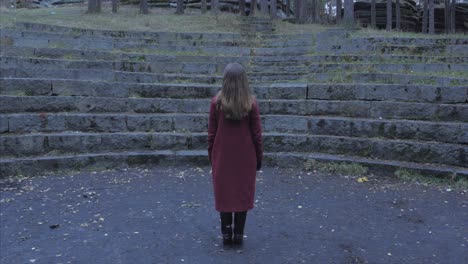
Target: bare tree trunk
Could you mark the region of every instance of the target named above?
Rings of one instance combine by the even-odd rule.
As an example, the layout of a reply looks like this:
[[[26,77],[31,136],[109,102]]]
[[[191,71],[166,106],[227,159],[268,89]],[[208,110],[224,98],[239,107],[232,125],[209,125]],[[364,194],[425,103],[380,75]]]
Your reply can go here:
[[[88,8],[87,12],[90,13],[96,13],[96,0],[88,0]]]
[[[270,0],[270,14],[272,19],[278,18],[277,17],[277,0]]]
[[[118,10],[119,0],[112,0],[112,13],[117,13]]]
[[[204,14],[207,12],[207,0],[201,0],[201,13]]]
[[[296,20],[299,21],[300,17],[300,4],[301,0],[293,0],[295,1],[294,8],[295,8],[294,13]]]
[[[309,5],[307,1],[308,0],[302,0],[301,3],[301,13],[300,18],[301,16],[301,20],[304,24],[309,19],[310,15],[309,9]]]
[[[215,14],[217,14],[219,10],[219,1],[217,0],[211,0],[211,11]]]
[[[184,14],[184,1],[182,0],[177,0],[177,5],[175,14]]]
[[[451,25],[450,28],[452,33],[456,33],[456,13],[455,15],[456,7],[456,0],[452,0],[451,9],[450,8],[451,13],[451,17],[450,15],[451,21],[450,20]]]
[[[435,32],[434,9],[434,0],[429,0],[429,34],[434,34]]]
[[[100,13],[101,11],[101,0],[89,0],[88,3],[88,13]]]
[[[353,0],[344,0],[344,12],[343,23],[348,27],[353,27],[354,25],[354,5]]]
[[[330,0],[328,3],[328,13],[327,20],[327,24],[331,24],[331,20],[332,8],[332,1]]]
[[[342,5],[342,0],[336,0],[336,24],[341,24],[341,19],[342,21],[341,17]]]
[[[260,10],[263,15],[264,13],[264,15],[269,13],[268,8],[268,4],[267,0],[260,0],[260,9],[262,10]]]
[[[315,6],[314,4],[315,14],[315,21],[316,23],[320,23],[320,24],[322,23],[322,19],[321,15],[323,6],[322,7],[321,0],[315,0]]]
[[[428,0],[422,0],[424,1],[423,5],[423,9],[422,26],[422,33],[427,33],[428,15]]]
[[[251,0],[250,9],[250,16],[254,16],[256,12],[257,5],[257,1],[255,0]]]
[[[386,15],[387,19],[386,24],[386,30],[392,31],[392,0],[387,0],[386,11]]]
[[[451,15],[450,8],[450,0],[445,0],[444,3],[444,31],[446,34],[450,33],[450,20],[451,22],[450,15]]]
[[[288,18],[291,14],[290,10],[291,6],[291,0],[286,0],[286,15]]]
[[[401,27],[401,13],[400,4],[400,0],[396,0],[396,6],[395,10],[396,14],[396,30],[399,31],[400,31]]]
[[[239,0],[239,8],[240,14],[241,16],[245,16],[246,14],[245,10],[246,6],[246,1],[244,0]]]
[[[140,0],[140,14],[149,14],[148,1],[146,0]]]
[[[376,0],[371,0],[371,27],[375,29],[376,27]]]
[[[310,4],[309,12],[312,19],[312,23],[317,23],[317,0],[312,0]]]

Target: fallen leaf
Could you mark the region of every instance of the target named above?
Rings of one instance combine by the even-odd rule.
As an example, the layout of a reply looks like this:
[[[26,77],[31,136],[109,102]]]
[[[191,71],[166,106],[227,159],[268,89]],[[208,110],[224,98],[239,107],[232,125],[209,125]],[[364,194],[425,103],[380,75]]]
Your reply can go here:
[[[369,181],[367,177],[361,177],[356,180],[360,183],[367,182]]]

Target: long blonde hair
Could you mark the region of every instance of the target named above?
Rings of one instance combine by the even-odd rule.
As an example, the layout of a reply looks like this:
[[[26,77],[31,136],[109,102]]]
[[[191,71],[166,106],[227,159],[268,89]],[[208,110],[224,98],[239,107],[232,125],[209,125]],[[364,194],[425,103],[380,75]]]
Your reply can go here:
[[[224,70],[223,83],[222,90],[217,95],[217,99],[218,105],[223,109],[226,119],[240,120],[250,112],[252,107],[252,104],[255,99],[251,92],[248,82],[246,72],[243,66],[238,63],[229,63]]]

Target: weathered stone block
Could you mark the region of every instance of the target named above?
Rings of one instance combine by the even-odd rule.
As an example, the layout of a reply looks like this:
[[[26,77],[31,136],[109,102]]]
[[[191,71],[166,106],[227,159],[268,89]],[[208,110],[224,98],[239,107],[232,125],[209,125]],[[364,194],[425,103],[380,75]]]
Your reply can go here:
[[[173,120],[174,130],[181,132],[191,131],[196,132],[203,132],[208,130],[208,115],[173,115]]]
[[[356,117],[368,117],[371,104],[370,102],[360,101],[318,101],[317,104],[315,114],[318,115],[330,115],[335,116],[340,115]]]
[[[266,131],[298,133],[305,133],[308,131],[309,121],[307,117],[289,116],[283,116],[278,115],[274,116],[267,116],[263,117],[264,124],[262,128]]]
[[[123,150],[149,150],[152,144],[152,135],[148,133],[113,133],[111,134],[107,134],[101,135],[101,142],[102,146],[100,146],[100,150],[112,151]]]
[[[81,98],[75,102],[77,108],[79,112],[86,113],[95,113],[116,112],[128,112],[127,103],[127,99],[117,98],[94,98],[84,97],[86,98]]]
[[[9,131],[9,123],[8,118],[9,120],[8,116],[4,115],[0,115],[0,134],[3,133],[8,133]]]
[[[2,147],[0,149],[1,156],[12,157],[19,157],[31,155],[43,154],[45,149],[45,136],[39,135],[21,135],[17,136],[13,136],[3,137],[1,140]]]
[[[54,95],[65,96],[83,96],[106,97],[129,97],[129,85],[120,83],[101,82],[87,81],[56,80],[52,80],[52,92]]]
[[[453,121],[468,122],[468,106],[467,104],[459,105],[442,105],[442,104],[436,106],[436,110],[434,116],[435,119],[438,119],[442,121]]]
[[[79,114],[74,115],[69,115],[65,116],[66,127],[70,131],[77,131],[104,132],[118,132],[127,131],[127,126],[126,121],[127,117],[124,115],[97,115]]]
[[[182,99],[182,104],[179,108],[179,112],[186,113],[208,113],[210,108],[210,99]]]
[[[187,149],[189,144],[190,144],[190,137],[188,134],[170,133],[172,134],[162,133],[152,133],[151,136],[152,141],[151,142],[151,149],[158,150],[176,150]]]
[[[260,86],[254,87],[253,91],[259,99],[306,99],[307,89],[306,83],[302,85],[300,84],[296,84],[294,85],[286,85],[269,87],[267,86]]]
[[[276,114],[280,115],[284,114],[295,115],[305,115],[313,113],[316,107],[316,102],[312,101],[298,100],[273,100],[269,101],[265,101],[262,105],[262,101],[260,104],[260,113]],[[267,104],[268,105],[265,109],[263,104]]]
[[[172,117],[171,115],[129,115],[127,118],[127,127],[129,131],[146,131],[144,132],[150,131],[167,132],[175,130]]]
[[[136,99],[131,97],[128,101],[128,109],[133,111],[137,113],[175,113],[179,111],[184,103],[182,100],[160,99],[161,98],[155,99],[144,99],[140,98]]]
[[[191,136],[190,141],[188,145],[188,149],[199,150],[203,149],[204,150],[208,148],[208,142],[207,137],[208,137],[207,133],[192,133]]]
[[[72,134],[52,135],[48,136],[48,145],[50,151],[56,151],[70,153],[84,153],[93,152],[97,150],[103,146],[109,147],[112,145],[106,145],[102,144],[101,137],[100,135],[92,134],[82,134],[70,133]]]
[[[34,132],[48,132],[61,131],[65,130],[65,121],[63,116],[51,114],[14,114],[9,117],[9,133]]]
[[[404,119],[411,119],[430,120],[434,118],[436,111],[436,105],[431,104],[417,103],[411,103],[389,102],[372,102],[370,110],[370,116],[374,118],[380,118],[389,119],[393,118]]]
[[[355,126],[352,120],[343,119],[337,118],[314,118],[310,120],[310,127],[309,132],[313,134],[322,135],[350,136],[352,135],[352,130]]]
[[[17,79],[0,79],[0,94],[9,95],[25,95],[29,96],[40,95],[48,95],[51,91],[51,86],[50,81],[46,80],[39,80]]]

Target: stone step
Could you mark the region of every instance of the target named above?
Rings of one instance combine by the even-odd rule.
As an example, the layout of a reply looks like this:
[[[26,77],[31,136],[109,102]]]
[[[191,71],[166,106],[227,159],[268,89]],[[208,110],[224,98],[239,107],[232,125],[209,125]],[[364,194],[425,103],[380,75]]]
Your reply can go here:
[[[92,133],[87,132],[83,133],[59,133],[16,135],[6,136],[0,137],[0,158],[9,158],[33,156],[38,156],[64,154],[80,154],[102,152],[159,150],[163,149],[175,151],[178,150],[185,150],[202,149],[206,148],[207,137],[207,133],[178,133],[146,132]]]
[[[442,55],[447,53],[452,54],[459,54],[464,56],[468,55],[468,44],[461,44],[453,45],[449,44],[443,45],[419,45],[415,46],[401,45],[394,45],[384,44],[376,47],[374,50],[384,54],[393,54],[397,53],[419,55],[423,55],[429,53],[434,54],[438,54]]]
[[[221,74],[226,65],[225,63],[199,62],[170,62],[166,61],[160,62],[141,62],[119,61],[89,60],[74,60],[52,59],[34,58],[12,57],[0,57],[0,62],[3,68],[49,68],[74,69],[97,70],[122,71],[135,72],[158,73],[172,73],[195,74]]]
[[[165,46],[170,45],[208,46],[251,46],[256,44],[255,39],[244,38],[239,34],[232,33],[222,34],[213,34],[207,33],[187,35],[181,33],[161,32],[153,36],[139,36],[119,37],[92,35],[84,34],[64,33],[48,31],[25,30],[17,29],[4,29],[2,33],[4,39],[12,40],[15,45],[22,43],[26,43],[33,39],[37,39],[39,44],[48,41],[52,44],[62,43],[64,45],[77,45],[72,43],[73,40],[78,43],[91,43],[92,39],[96,41],[95,45],[91,46],[95,49],[111,48],[126,43],[135,43],[153,45],[161,45]],[[61,38],[63,42],[58,42]]]
[[[94,69],[105,70],[156,73],[212,74],[221,74],[224,69],[226,63],[198,62],[141,62],[119,61],[87,60],[51,59],[37,58],[13,57],[8,57],[2,56],[0,60],[2,67],[7,68],[38,68],[86,69],[90,70]],[[385,63],[319,63],[306,66],[258,66],[248,67],[248,70],[254,75],[271,72],[276,73],[304,74],[342,71],[365,72],[377,72],[381,73],[388,72],[394,73],[399,72],[409,72],[413,73],[420,72],[438,72],[439,74],[445,72],[456,72],[465,73],[468,79],[468,64],[427,63],[399,63],[395,64]]]
[[[462,77],[439,76],[417,73],[413,74],[393,73],[372,73],[350,72],[337,72],[333,73],[324,73],[310,74],[307,76],[308,82],[317,83],[371,83],[394,84],[412,84],[444,86],[465,86],[468,82],[468,78]]]
[[[375,101],[392,101],[409,102],[432,103],[468,103],[468,85],[462,86],[443,86],[416,84],[380,84],[376,83],[372,84],[360,83],[354,84],[330,84],[326,85],[320,84],[308,84],[307,93],[307,99],[330,100],[352,100]]]
[[[113,50],[132,51],[146,50],[146,52],[165,54],[214,54],[245,55],[251,54],[251,50],[254,45],[242,46],[247,43],[225,42],[215,40],[204,42],[198,41],[171,41],[161,42],[157,40],[141,40],[137,41],[117,40],[110,38],[85,37],[81,36],[66,36],[54,33],[32,32],[12,32],[3,30],[2,39],[7,39],[13,46],[20,47],[49,48],[61,48],[91,50],[105,50],[109,51]]]
[[[47,59],[37,58],[6,57],[0,57],[0,62],[3,69],[29,68],[52,69],[101,70],[160,74],[163,73],[186,74],[222,74],[225,66],[225,63],[173,62],[154,62],[104,61],[100,60],[96,61],[78,60]],[[257,66],[249,67],[250,75],[254,80],[263,81],[288,80],[296,80],[302,78],[304,74],[315,73],[322,73],[343,71],[373,73],[410,73],[415,74],[429,72],[439,72],[439,77],[445,73],[453,75],[457,73],[462,76],[465,75],[468,79],[468,64],[422,63],[402,64],[367,63],[363,64],[357,63],[321,63],[319,64],[310,64],[306,66]]]
[[[221,82],[221,76],[197,74],[161,74],[102,70],[50,68],[39,68],[35,67],[21,68],[15,68],[0,67],[1,73],[0,78],[31,78],[54,79],[96,80],[111,81],[145,83],[170,82],[178,82],[205,83],[212,84]],[[306,76],[301,73],[267,72],[258,72],[260,73],[250,74],[249,79],[253,82],[265,82],[263,83],[283,81],[334,83],[376,83],[399,84],[426,84],[444,86],[458,86],[468,83],[468,78],[443,76],[434,76],[421,74],[379,73],[343,72],[319,73],[311,73]]]
[[[239,52],[243,54],[249,54],[251,48],[258,47],[263,47],[275,50],[289,50],[289,53],[294,54],[294,48],[301,49],[311,48],[312,44],[312,39],[308,40],[295,39],[287,41],[278,40],[276,41],[265,41],[245,38],[240,35],[235,39],[229,40],[215,39],[179,39],[176,35],[163,37],[159,37],[154,39],[129,39],[102,37],[80,36],[67,35],[49,32],[3,30],[2,38],[11,45],[19,47],[50,48],[54,47],[90,50],[137,50],[141,49],[152,50],[159,53],[164,52],[178,53],[182,52],[203,53],[235,54]]]
[[[307,55],[311,54],[315,51],[314,50],[313,46],[307,45],[303,45],[305,46],[297,46],[287,47],[289,46],[281,47],[266,47],[252,48],[250,55],[255,56],[294,56]]]
[[[65,35],[79,36],[96,37],[104,37],[128,40],[135,39],[149,39],[158,40],[162,39],[197,40],[204,39],[213,40],[234,41],[239,40],[240,34],[238,33],[211,33],[207,32],[203,33],[186,33],[164,32],[138,31],[107,30],[87,29],[36,23],[19,22],[15,24],[15,30],[20,31],[31,31],[41,33],[55,33]],[[261,39],[266,41],[273,40],[278,41],[282,40],[299,39],[312,40],[314,35],[313,33],[302,33],[300,34],[262,34]],[[242,36],[253,37],[258,37],[258,34],[255,33],[251,34],[242,34]]]
[[[443,104],[413,103],[382,101],[348,101],[314,100],[259,100],[259,106],[263,114],[292,115],[317,115],[393,119],[426,120],[439,121],[468,122],[468,104]],[[66,96],[0,96],[0,113],[19,113],[38,112],[43,113],[66,112],[93,113],[208,113],[210,99],[178,99],[156,98],[117,98]]]
[[[174,151],[143,151],[133,152],[99,153],[76,155],[62,155],[34,158],[0,159],[0,178],[5,178],[8,176],[13,176],[24,175],[29,176],[73,170],[92,169],[112,169],[138,165],[163,165],[174,166],[177,164],[191,164],[199,166],[207,166],[209,163],[206,150],[180,151]],[[427,175],[433,175],[441,177],[445,177],[453,180],[464,179],[468,178],[468,171],[466,168],[436,164],[425,164],[397,161],[392,161],[350,156],[335,155],[319,153],[270,153],[266,152],[264,155],[264,166],[299,167],[303,167],[306,161],[314,160],[319,162],[348,163],[360,164],[369,168],[369,172],[378,174],[391,175],[397,170],[402,169],[413,171]]]
[[[377,62],[373,63],[311,63],[306,66],[285,66],[279,65],[267,66],[254,66],[249,68],[250,71],[254,73],[269,72],[287,72],[307,74],[310,73],[336,72],[341,71],[361,72],[394,73],[400,72],[403,73],[428,73],[433,72],[439,75],[444,73],[458,72],[462,75],[463,73],[468,79],[468,64],[458,64],[436,63],[382,63]]]
[[[436,41],[431,38],[415,37],[417,38],[403,37],[399,38],[385,37],[376,38],[372,37],[357,37],[351,32],[344,29],[330,29],[317,33],[316,51],[320,53],[339,54],[394,54],[399,53],[424,54],[427,52],[430,54],[453,54],[468,55],[467,42],[465,37],[458,38],[448,37],[440,38]],[[399,47],[394,49],[389,46]]]
[[[59,134],[42,134],[6,136],[0,138],[0,153],[2,158],[49,155],[53,153],[68,154],[79,154],[99,152],[132,151],[159,150],[165,149],[170,150],[194,150],[207,148],[207,133],[72,133],[61,133]],[[468,151],[468,146],[453,144],[429,142],[424,143],[404,140],[388,140],[320,135],[298,134],[293,135],[285,133],[263,133],[265,152],[292,152],[307,153],[312,152],[370,157],[381,159],[408,161],[412,162],[445,164],[463,167],[467,165],[466,155]]]
[[[350,155],[389,160],[394,160],[424,163],[432,163],[452,165],[464,167],[468,164],[466,156],[468,152],[468,146],[455,144],[419,142],[400,140],[359,138],[347,137],[305,135],[278,134],[264,135],[264,143],[266,151],[283,152],[304,152],[302,153],[314,152],[332,154]]]
[[[115,71],[113,81],[119,82],[134,83],[192,83],[213,84],[218,83],[219,85],[222,81],[222,76],[218,75],[191,74],[164,74],[142,73]]]
[[[77,36],[98,37],[103,37],[123,39],[125,40],[132,39],[140,39],[144,38],[153,39],[162,39],[173,38],[185,40],[200,39],[234,40],[238,39],[239,34],[235,33],[183,33],[163,32],[141,31],[133,31],[111,30],[88,29],[72,27],[35,23],[19,22],[15,24],[15,30],[26,31],[31,31],[41,33],[52,33]]]
[[[288,65],[293,66],[299,66],[301,65],[306,66],[313,63],[338,63],[369,62],[406,63],[414,62],[425,63],[468,63],[468,56],[457,56],[451,55],[439,56],[427,54],[423,55],[397,55],[393,54],[387,55],[383,54],[377,55],[355,54],[333,55],[329,54],[327,55],[316,55],[294,56],[256,56],[252,57],[252,64],[260,66],[273,66],[277,65],[286,66]]]
[[[29,68],[4,67],[0,67],[1,73],[0,78],[16,78],[53,79],[83,80],[134,83],[178,83],[221,84],[222,80],[222,76],[213,74],[165,73],[147,73],[141,72],[119,71],[96,69],[74,69],[52,68],[28,67]],[[296,82],[304,82],[304,75],[301,73],[291,73],[263,72],[248,76],[251,83],[286,82],[298,81]]]
[[[406,45],[410,46],[419,45],[423,46],[440,45],[468,45],[468,38],[462,36],[460,37],[444,37],[446,36],[438,37],[389,37],[384,36],[380,37],[361,37],[351,38],[351,40],[360,43],[360,41],[364,41],[368,42],[372,44],[379,44],[402,45]]]
[[[0,67],[0,78],[23,78],[46,79],[60,79],[77,80],[100,81],[132,83],[197,83],[208,84],[221,83],[222,77],[218,75],[194,74],[177,74],[165,73],[161,74],[145,73],[104,70],[95,69],[91,70],[87,69],[73,69],[51,68],[10,68]]]
[[[262,113],[261,121],[265,132],[297,133],[317,135],[398,139],[441,142],[459,144],[468,144],[468,123],[450,122],[374,119],[325,116],[271,115]],[[91,113],[35,113],[21,114],[16,113],[12,114],[0,114],[0,135],[4,135],[41,132],[47,133],[52,132],[165,132],[206,132],[208,127],[208,114],[199,114],[195,113],[189,114],[178,113],[168,114],[137,114],[127,113],[113,114]]]
[[[32,58],[55,59],[78,60],[93,60],[116,61],[129,61],[136,62],[159,63],[193,62],[204,63],[217,63],[226,64],[232,62],[237,62],[246,65],[249,63],[249,57],[236,56],[190,55],[177,54],[173,55],[168,54],[162,55],[145,53],[144,51],[136,52],[110,51],[104,51],[56,48],[44,48],[22,47],[16,47],[0,45],[0,53],[2,56],[23,57]]]
[[[22,79],[0,79],[0,95],[27,96],[78,96],[101,97],[121,97],[126,98],[130,97],[139,98],[185,98],[189,99],[204,98],[211,98],[221,89],[220,85],[199,84],[193,83],[152,84],[130,83],[95,81],[67,80]],[[257,98],[262,99],[306,99],[307,93],[307,84],[277,84],[265,86],[257,85],[250,86]]]
[[[258,99],[302,99],[335,100],[390,101],[434,103],[468,103],[468,86],[407,85],[391,84],[322,84],[281,83],[268,85],[260,85],[254,84],[250,87]],[[12,79],[0,79],[0,95],[25,96],[78,96],[101,97],[112,97],[161,98],[211,98],[221,89],[220,85],[212,85],[191,83],[171,84],[150,84],[95,81],[65,80],[19,79]]]

